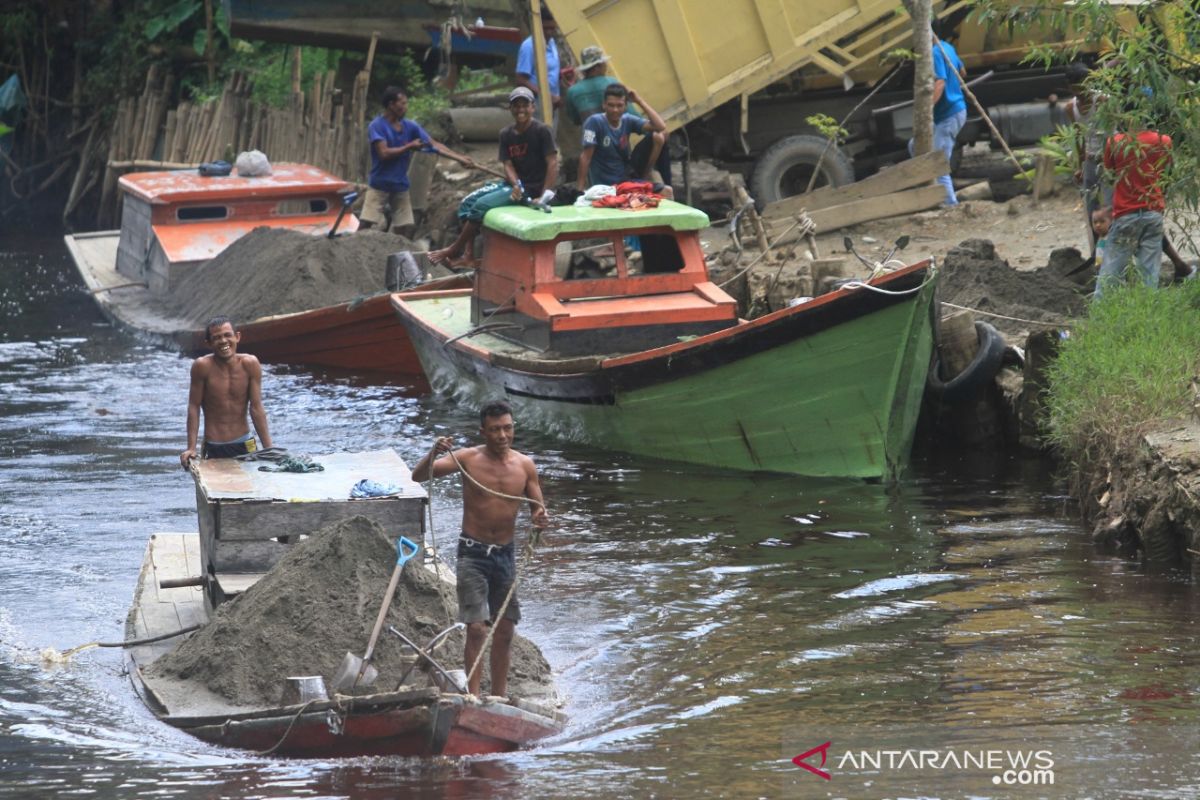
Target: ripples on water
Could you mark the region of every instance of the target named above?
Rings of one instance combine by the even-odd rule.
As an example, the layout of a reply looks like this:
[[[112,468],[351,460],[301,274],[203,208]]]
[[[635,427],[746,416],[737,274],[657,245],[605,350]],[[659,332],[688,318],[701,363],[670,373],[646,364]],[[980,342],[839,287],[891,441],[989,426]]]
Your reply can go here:
[[[875,785],[798,783],[789,745],[842,731],[878,730],[880,748],[899,732],[983,731],[987,747],[1026,747],[1032,724],[1048,726],[1039,739],[1080,758],[1110,755],[1129,778],[1114,783],[1106,766],[1061,773],[1057,789],[1025,791],[1020,797],[1192,797],[1197,795],[1195,593],[1186,580],[1094,554],[1046,475],[1024,463],[980,470],[924,468],[899,488],[714,472],[571,448],[524,431],[520,444],[536,455],[556,523],[524,581],[525,633],[539,642],[559,676],[572,724],[562,736],[537,749],[494,759],[279,762],[211,748],[156,722],[135,698],[114,650],[88,650],[67,667],[43,668],[36,650],[119,638],[146,538],[155,531],[195,531],[193,486],[176,462],[183,445],[188,362],[110,330],[68,278],[57,246],[51,256],[1,254],[0,301],[8,317],[0,336],[0,795],[20,797],[674,797],[883,796]],[[272,431],[279,442],[300,452],[395,447],[410,464],[443,432],[469,437],[477,425],[469,410],[395,386],[268,366],[265,387]],[[443,480],[435,490],[435,531],[447,538],[457,530],[459,488]],[[930,797],[1004,797],[987,782],[910,784]]]

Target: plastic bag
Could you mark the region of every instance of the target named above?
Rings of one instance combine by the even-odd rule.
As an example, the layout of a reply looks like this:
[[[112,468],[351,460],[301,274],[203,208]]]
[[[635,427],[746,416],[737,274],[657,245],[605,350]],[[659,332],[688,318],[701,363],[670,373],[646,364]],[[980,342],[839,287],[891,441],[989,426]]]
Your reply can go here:
[[[252,177],[269,175],[273,172],[270,163],[264,153],[256,150],[241,152],[236,159],[236,167],[238,175],[242,177]]]

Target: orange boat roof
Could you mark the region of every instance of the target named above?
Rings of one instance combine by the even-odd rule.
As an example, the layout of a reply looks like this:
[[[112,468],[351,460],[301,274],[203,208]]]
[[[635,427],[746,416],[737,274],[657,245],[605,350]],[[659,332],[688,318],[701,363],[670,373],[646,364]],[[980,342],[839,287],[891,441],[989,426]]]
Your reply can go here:
[[[317,167],[296,163],[272,164],[272,175],[256,177],[241,177],[234,174],[222,177],[201,177],[196,169],[132,173],[120,178],[119,187],[134,196],[156,205],[197,201],[242,200],[269,197],[283,197],[306,194],[340,192],[350,188],[351,184]]]
[[[173,263],[206,261],[215,257],[234,242],[257,227],[288,228],[312,235],[324,235],[330,230],[336,215],[280,217],[239,221],[231,220],[153,225],[152,229],[169,262]],[[339,227],[339,233],[350,233],[358,229],[358,219],[352,214],[347,214]]]

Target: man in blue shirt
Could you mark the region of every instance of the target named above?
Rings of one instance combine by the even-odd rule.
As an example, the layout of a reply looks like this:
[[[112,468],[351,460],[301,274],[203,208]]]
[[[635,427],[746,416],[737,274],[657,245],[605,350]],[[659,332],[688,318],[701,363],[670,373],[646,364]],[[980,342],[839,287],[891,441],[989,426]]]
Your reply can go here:
[[[962,85],[961,73],[964,69],[964,64],[951,44],[934,36],[932,54],[934,77],[934,103],[933,116],[934,126],[933,149],[943,152],[949,162],[952,156],[957,136],[966,122],[966,105]],[[958,205],[951,176],[947,174],[937,178],[937,182],[946,187],[946,205]],[[910,157],[914,151],[914,142],[910,139],[909,146]]]
[[[384,113],[376,117],[368,126],[368,137],[371,153],[371,168],[360,221],[364,229],[374,226],[386,227],[388,209],[391,209],[391,224],[400,234],[409,235],[414,224],[414,216],[410,197],[408,171],[413,151],[442,152],[469,165],[471,160],[434,141],[418,123],[405,118],[408,100],[404,91],[398,87],[390,86],[385,89],[382,98]]]
[[[584,190],[596,184],[614,185],[630,179],[645,179],[665,143],[665,123],[656,111],[634,91],[614,82],[604,89],[604,112],[593,114],[584,122],[577,184]],[[627,100],[637,103],[645,113],[645,119],[626,112]],[[632,133],[646,134],[635,148],[630,149],[630,137]],[[670,187],[664,187],[663,196],[671,197]]]
[[[578,125],[582,125],[584,121],[594,114],[603,112],[604,92],[607,87],[618,82],[616,78],[608,74],[607,65],[609,58],[599,46],[588,46],[581,51],[579,69],[584,77],[569,88],[564,96],[564,105],[569,117]],[[667,145],[667,135],[662,133],[663,143],[659,156],[653,163],[665,185],[671,186],[670,149]],[[628,113],[638,116],[636,109],[628,109]]]
[[[556,22],[547,8],[543,5],[541,13],[542,24],[546,48],[545,57],[547,72],[547,78],[553,112],[553,120],[546,121],[555,132],[557,125],[557,113],[562,104],[560,93],[560,61],[554,37],[559,33]],[[516,83],[530,90],[535,96],[534,108],[535,118],[541,119],[540,87],[537,82],[537,74],[534,53],[534,41],[532,35],[523,41],[519,49],[516,70]]]

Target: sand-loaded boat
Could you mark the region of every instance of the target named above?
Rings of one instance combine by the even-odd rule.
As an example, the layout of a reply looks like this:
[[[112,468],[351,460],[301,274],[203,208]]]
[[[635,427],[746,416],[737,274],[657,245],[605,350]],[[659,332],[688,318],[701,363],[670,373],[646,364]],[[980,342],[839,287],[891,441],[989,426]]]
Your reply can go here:
[[[504,395],[515,407],[518,420],[568,440],[646,456],[731,469],[870,479],[895,479],[907,464],[932,350],[934,275],[930,261],[912,264],[751,320],[738,319],[735,300],[709,279],[698,232],[709,224],[703,212],[666,200],[656,208],[637,211],[579,207],[554,208],[549,214],[518,206],[492,210],[484,219],[485,246],[472,289],[407,293],[391,298],[435,390],[473,401]],[[608,270],[584,264],[589,253],[611,254]],[[637,258],[633,257],[629,237],[636,237]]]
[[[173,296],[200,270],[253,231],[264,227],[300,232],[316,237],[354,233],[359,221],[343,207],[353,185],[309,164],[275,164],[270,175],[254,177],[200,175],[196,169],[132,173],[119,179],[123,200],[121,230],[66,235],[65,241],[79,273],[102,313],[117,326],[194,356],[207,352],[202,325],[172,304]],[[243,336],[239,348],[268,362],[302,364],[404,377],[420,375],[420,365],[390,307],[386,293],[385,264],[381,262],[374,296],[330,297],[301,310],[246,319],[235,319]],[[430,285],[444,287],[469,285],[464,278],[452,278]],[[246,263],[245,274],[256,267]]]
[[[508,698],[466,695],[460,669],[462,637],[453,621],[454,590],[445,565],[424,552],[404,564],[369,663],[379,674],[349,687],[337,685],[338,672],[348,652],[364,655],[397,558],[394,542],[400,535],[421,542],[426,494],[393,451],[316,456],[324,471],[308,473],[261,472],[257,461],[215,460],[198,462],[196,472],[200,534],[156,533],[148,544],[127,622],[126,640],[144,642],[126,649],[129,673],[139,695],[159,720],[213,744],[280,756],[303,757],[466,755],[507,751],[562,731],[564,725],[548,666],[534,644],[519,637],[514,643]],[[394,484],[388,496],[350,500],[350,489],[363,479]]]

